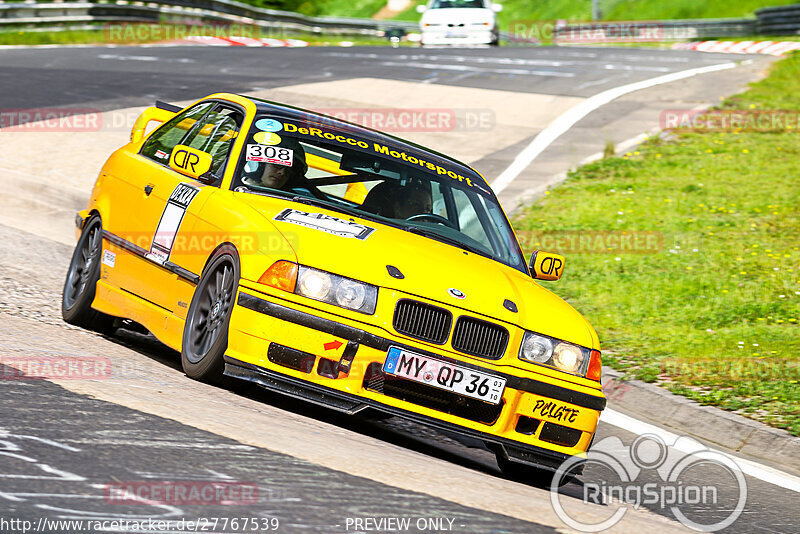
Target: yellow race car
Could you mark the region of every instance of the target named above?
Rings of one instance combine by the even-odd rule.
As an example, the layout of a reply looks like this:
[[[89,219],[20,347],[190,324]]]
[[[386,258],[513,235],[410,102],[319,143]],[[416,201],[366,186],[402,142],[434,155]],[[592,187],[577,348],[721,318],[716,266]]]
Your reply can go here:
[[[346,412],[401,416],[495,451],[501,469],[512,474],[554,471],[568,458],[586,455],[606,400],[601,390],[600,345],[594,329],[575,309],[531,279],[557,280],[563,272],[564,258],[538,250],[527,265],[517,240],[493,192],[476,170],[443,155],[379,132],[308,111],[234,94],[214,94],[183,109],[161,103],[144,111],[133,127],[130,142],[112,154],[99,174],[88,205],[76,218],[78,240],[64,287],[62,310],[66,322],[107,332],[123,324],[139,324],[180,353],[186,375],[212,383],[226,376],[250,380],[267,388]]]

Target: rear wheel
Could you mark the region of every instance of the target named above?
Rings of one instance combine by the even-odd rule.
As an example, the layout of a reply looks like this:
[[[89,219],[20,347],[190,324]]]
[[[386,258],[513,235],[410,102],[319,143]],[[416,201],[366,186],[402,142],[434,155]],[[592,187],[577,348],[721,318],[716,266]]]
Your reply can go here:
[[[96,285],[101,272],[102,238],[102,224],[99,216],[94,215],[86,222],[80,238],[73,253],[62,294],[62,317],[67,323],[107,334],[111,334],[114,330],[112,317],[91,308],[96,292]]]
[[[206,382],[218,383],[223,380],[224,362],[224,353],[227,348],[228,329],[239,279],[239,269],[235,251],[232,247],[224,246],[215,253],[198,284],[188,311],[183,336],[181,356],[183,370],[189,377]]]

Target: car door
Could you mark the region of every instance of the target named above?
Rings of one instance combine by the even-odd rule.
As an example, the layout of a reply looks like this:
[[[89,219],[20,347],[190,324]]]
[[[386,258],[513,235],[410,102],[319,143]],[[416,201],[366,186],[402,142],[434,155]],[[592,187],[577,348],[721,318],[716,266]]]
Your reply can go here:
[[[127,211],[128,229],[118,237],[134,245],[127,261],[135,263],[134,268],[123,269],[117,284],[123,289],[166,310],[174,311],[178,302],[175,296],[179,280],[188,283],[186,275],[172,257],[179,243],[178,232],[192,227],[192,216],[217,188],[186,176],[170,168],[169,163],[172,152],[177,145],[185,145],[210,153],[213,159],[211,174],[221,176],[224,171],[229,149],[241,126],[243,113],[234,108],[217,102],[203,102],[185,111],[155,131],[143,145],[139,153],[129,153],[123,179],[130,187],[125,199],[116,199],[115,203]]]
[[[165,261],[178,273],[178,284],[171,284],[172,292],[153,291],[151,298],[158,305],[171,310],[179,316],[184,317],[194,289],[186,275],[200,275],[200,266],[223,237],[221,232],[210,230],[219,221],[204,221],[198,224],[204,206],[211,196],[219,193],[218,187],[230,162],[230,153],[241,129],[244,119],[244,112],[233,105],[218,103],[182,141],[181,144],[212,155],[212,164],[209,172],[215,180],[213,185],[205,185],[171,170],[177,181],[169,185],[172,189],[168,197],[163,200],[164,209],[157,223],[150,252],[154,261]],[[190,266],[189,272],[183,271]]]

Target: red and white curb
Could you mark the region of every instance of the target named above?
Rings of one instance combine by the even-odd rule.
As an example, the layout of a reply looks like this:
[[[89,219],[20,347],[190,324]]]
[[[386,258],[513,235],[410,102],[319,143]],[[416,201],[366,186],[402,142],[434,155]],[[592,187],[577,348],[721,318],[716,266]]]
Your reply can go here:
[[[764,54],[778,56],[785,54],[794,50],[800,50],[800,41],[697,41],[686,43],[678,43],[673,46],[674,49],[693,50],[704,52],[746,54]]]
[[[310,46],[308,42],[300,40],[292,39],[253,38],[232,36],[228,37],[200,36],[190,36],[179,43],[196,44],[211,46],[236,46],[259,47],[303,47]]]

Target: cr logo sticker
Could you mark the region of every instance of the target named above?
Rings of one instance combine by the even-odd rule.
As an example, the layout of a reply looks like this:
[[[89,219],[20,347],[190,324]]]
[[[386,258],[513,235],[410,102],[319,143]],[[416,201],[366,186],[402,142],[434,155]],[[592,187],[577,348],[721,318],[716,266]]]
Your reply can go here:
[[[173,160],[177,166],[183,169],[190,167],[192,171],[195,171],[195,167],[199,162],[199,156],[196,154],[190,153],[186,150],[180,150],[173,156]]]
[[[464,293],[457,289],[453,288],[448,288],[448,293],[455,298],[459,299],[463,299],[467,296]]]
[[[565,262],[564,257],[558,254],[541,251],[534,251],[530,264],[531,270],[534,278],[541,280],[555,281],[560,279],[563,273]]]

